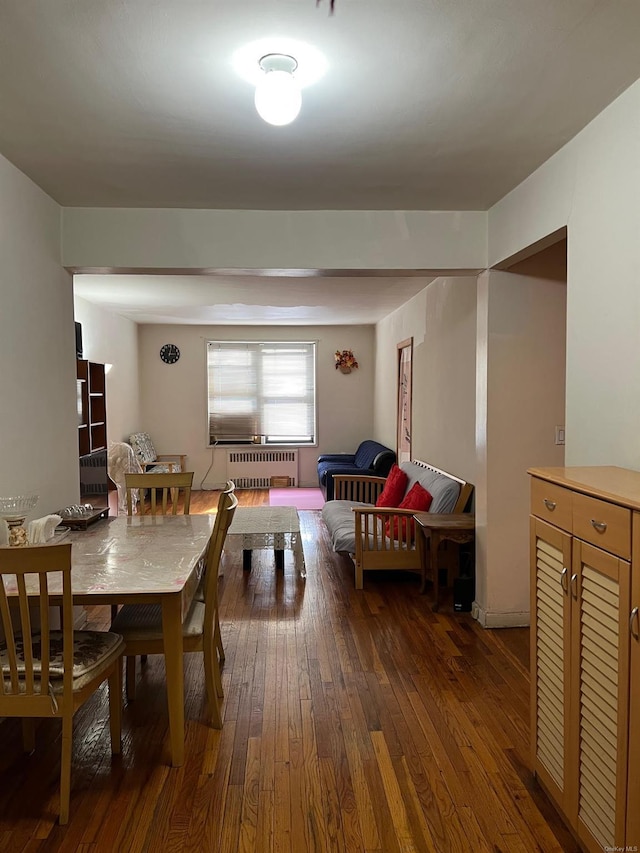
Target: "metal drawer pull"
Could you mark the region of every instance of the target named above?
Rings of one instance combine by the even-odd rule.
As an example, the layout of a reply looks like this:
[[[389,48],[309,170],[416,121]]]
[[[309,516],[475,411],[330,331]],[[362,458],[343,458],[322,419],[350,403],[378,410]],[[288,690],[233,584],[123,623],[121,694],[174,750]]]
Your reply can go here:
[[[575,572],[571,577],[571,588],[572,596],[576,601],[578,597],[578,592],[577,585],[578,577]]]
[[[560,577],[560,583],[563,590],[566,594],[568,591],[568,569],[565,567],[563,567]]]
[[[603,522],[599,522],[594,519],[591,519],[591,523],[597,532],[602,533],[606,531],[607,527],[607,523]]]
[[[629,629],[632,636],[636,640],[640,639],[640,633],[638,630],[638,619],[639,609],[637,606],[632,609],[630,616],[629,623]],[[636,630],[634,633],[633,626],[634,620],[636,624]]]
[[[556,502],[548,499],[543,499],[544,504],[546,508],[550,511],[552,511],[556,508],[557,504]]]

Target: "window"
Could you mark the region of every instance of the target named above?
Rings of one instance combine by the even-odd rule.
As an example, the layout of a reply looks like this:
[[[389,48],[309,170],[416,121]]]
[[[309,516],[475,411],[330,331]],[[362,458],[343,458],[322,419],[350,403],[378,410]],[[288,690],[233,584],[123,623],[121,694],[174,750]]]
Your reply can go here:
[[[209,341],[207,345],[208,404],[209,444],[233,442],[315,444],[315,342],[251,342]]]

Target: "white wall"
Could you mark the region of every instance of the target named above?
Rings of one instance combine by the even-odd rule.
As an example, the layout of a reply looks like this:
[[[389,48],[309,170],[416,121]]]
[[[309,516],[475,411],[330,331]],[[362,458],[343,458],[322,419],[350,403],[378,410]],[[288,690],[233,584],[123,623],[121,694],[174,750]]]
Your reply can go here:
[[[2,366],[0,373],[0,495],[7,496],[35,492],[41,496],[33,518],[79,500],[78,440],[77,435],[75,346],[71,276],[60,267],[60,207],[0,155],[0,359]]]
[[[613,464],[640,470],[640,390],[638,382],[640,371],[640,80],[617,99],[557,154],[489,211],[489,252],[491,264],[511,255],[562,226],[568,225],[566,443],[567,465]]]
[[[617,464],[640,469],[640,395],[637,378],[640,374],[640,204],[640,80],[628,89],[558,153],[488,212],[488,236],[482,212],[377,212],[139,211],[70,209],[64,212],[64,262],[76,266],[195,268],[211,267],[302,268],[483,268],[488,263],[494,266],[567,225],[568,233],[566,380],[566,464]],[[510,517],[493,509],[492,465],[508,459],[520,471],[537,460],[512,457],[502,446],[492,452],[490,430],[507,429],[514,411],[491,390],[493,361],[508,367],[506,355],[520,333],[503,326],[503,321],[519,317],[529,288],[511,289],[497,272],[480,278],[478,309],[478,454],[476,508],[500,537]],[[7,208],[9,239],[3,233],[3,282],[24,314],[41,307],[46,279],[47,322],[26,316],[0,322],[9,329],[28,329],[29,340],[17,342],[18,352],[27,354],[25,388],[35,381],[31,329],[45,333],[36,346],[41,354],[61,345],[65,333],[51,333],[51,318],[69,321],[69,311],[59,299],[60,271],[47,269],[48,228],[20,215],[20,209],[35,204],[33,186],[19,175],[20,186],[5,188],[7,164],[2,167],[2,206]],[[480,533],[480,548],[486,567],[482,602],[489,612],[519,612],[524,605],[524,585],[512,575],[513,551],[499,546],[492,550]],[[388,378],[391,362],[382,351],[376,358],[382,376],[376,390],[374,418],[366,401],[362,417],[380,441],[395,442],[395,429],[389,429],[390,412],[395,418],[395,384]],[[3,414],[3,434],[39,439],[41,420],[31,408],[18,378],[3,377],[4,388],[28,407],[24,418]],[[417,317],[395,319],[377,332],[385,350],[411,334],[426,333],[426,306],[420,326]],[[351,428],[344,401],[329,393],[330,429],[321,424],[322,449],[333,450],[327,437]],[[142,426],[168,441],[171,434],[156,403],[144,396]],[[168,387],[181,406],[184,420],[193,408],[194,380],[189,376],[186,393],[172,379]],[[157,365],[145,370],[151,356],[142,365],[144,395],[159,393],[166,374],[158,374]],[[38,267],[37,302],[21,295],[25,268]],[[200,471],[209,458],[201,444],[204,427],[197,426],[194,437],[186,436]],[[67,412],[57,397],[48,413]],[[14,480],[25,468],[8,461]],[[58,437],[65,432],[59,421],[48,429]],[[180,409],[174,406],[169,418],[172,429]],[[40,465],[27,461],[27,470],[39,471]],[[11,338],[1,341],[4,348],[16,343]],[[72,359],[72,332],[69,328],[69,355]],[[154,360],[161,341],[153,340]],[[365,378],[362,372],[344,379]],[[429,455],[427,443],[418,452]],[[351,339],[337,346],[354,346]],[[516,524],[523,524],[524,508]]]
[[[108,441],[127,441],[130,434],[138,430],[141,418],[140,407],[138,349],[138,324],[124,317],[102,309],[76,296],[74,302],[75,319],[82,324],[83,338],[83,354],[85,359],[111,366],[106,376],[107,432]]]
[[[478,299],[477,456],[476,506],[476,600],[481,621],[487,625],[527,624],[529,616],[529,479],[525,470],[533,465],[555,466],[564,464],[564,448],[555,444],[555,427],[564,424],[565,398],[565,343],[566,315],[565,242],[505,272],[491,271],[479,276]]]
[[[444,277],[436,280],[410,301],[377,324],[376,347],[376,400],[373,430],[382,442],[396,448],[397,372],[397,344],[413,336],[413,360],[412,457],[427,461],[475,483],[475,370],[476,332],[476,277]]]
[[[299,478],[302,486],[317,486],[317,456],[324,452],[354,451],[360,441],[372,437],[374,370],[374,326],[293,327],[144,325],[139,328],[140,353],[141,420],[138,428],[150,433],[158,453],[187,453],[187,466],[195,472],[194,487],[217,488],[226,478],[223,447],[212,451],[208,446],[206,403],[206,340],[294,340],[317,341],[317,381],[318,447],[301,448]],[[336,349],[352,349],[360,365],[359,369],[346,376],[335,370],[333,354]],[[160,360],[159,351],[163,343],[175,343],[182,354],[176,365],[166,365]]]
[[[291,211],[173,210],[66,208],[63,212],[64,222],[63,261],[66,267],[80,268],[195,269],[218,268],[281,269],[483,269],[487,257],[486,213],[474,211]]]

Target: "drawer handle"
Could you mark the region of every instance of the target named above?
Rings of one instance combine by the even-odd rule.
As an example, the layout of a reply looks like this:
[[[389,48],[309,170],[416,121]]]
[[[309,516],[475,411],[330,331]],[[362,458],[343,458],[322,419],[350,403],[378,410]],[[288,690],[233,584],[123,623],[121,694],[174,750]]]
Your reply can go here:
[[[556,510],[555,509],[558,504],[554,501],[547,499],[543,499],[544,504],[546,508],[550,511]]]
[[[629,629],[632,636],[636,640],[640,639],[640,632],[638,629],[638,623],[639,609],[637,606],[632,609],[630,616],[629,623]],[[635,621],[636,626],[636,630],[634,632],[633,627]]]
[[[563,567],[560,577],[560,583],[563,590],[566,594],[568,591],[568,569],[565,567]]]
[[[607,523],[603,522],[599,522],[594,519],[591,519],[591,523],[595,530],[599,533],[604,533],[607,529]]]
[[[578,577],[576,573],[571,575],[571,594],[575,601],[578,597],[578,587],[577,585],[578,581]]]

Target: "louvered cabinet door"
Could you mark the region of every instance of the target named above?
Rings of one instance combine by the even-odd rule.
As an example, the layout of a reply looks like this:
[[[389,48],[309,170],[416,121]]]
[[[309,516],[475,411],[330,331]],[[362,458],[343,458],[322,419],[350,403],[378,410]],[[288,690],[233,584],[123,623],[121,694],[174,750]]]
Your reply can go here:
[[[568,813],[575,798],[575,781],[571,782],[571,754],[567,747],[570,721],[570,653],[571,637],[570,628],[571,606],[569,591],[572,540],[569,534],[532,516],[531,521],[531,692],[531,741],[533,770],[550,795],[564,812]]]
[[[628,768],[627,810],[625,844],[630,848],[640,848],[640,513],[635,512],[633,518],[633,575],[628,629],[630,637],[630,684]]]
[[[573,568],[570,584],[572,604],[572,709],[570,750],[577,760],[577,817],[578,837],[587,850],[599,853],[605,848],[624,849],[626,804],[628,726],[629,642],[630,563],[575,538],[573,544]]]

